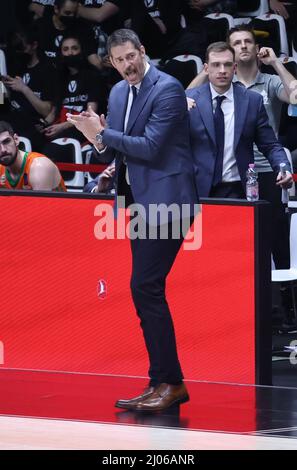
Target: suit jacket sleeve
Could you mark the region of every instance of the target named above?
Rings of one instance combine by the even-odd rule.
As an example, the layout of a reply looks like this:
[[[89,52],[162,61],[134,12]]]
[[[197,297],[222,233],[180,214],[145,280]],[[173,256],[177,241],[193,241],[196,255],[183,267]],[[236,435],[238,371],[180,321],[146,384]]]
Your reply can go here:
[[[268,116],[264,106],[262,97],[260,97],[258,109],[258,116],[256,134],[255,138],[255,142],[259,149],[265,156],[269,161],[274,171],[278,173],[280,163],[286,163],[286,169],[291,172],[291,167],[285,152],[282,146],[278,140],[272,128],[269,123]]]
[[[126,135],[122,132],[107,128],[104,133],[103,140],[104,144],[126,155],[128,159],[133,160],[134,157],[137,160],[150,161],[158,157],[163,148],[168,142],[172,134],[187,111],[187,106],[184,92],[180,84],[175,81],[168,80],[161,86],[152,103],[152,109],[145,125],[143,135],[139,136],[134,136]]]
[[[90,193],[94,187],[98,184],[99,176],[101,175],[99,175],[94,179],[96,180],[93,180],[86,184],[83,189],[83,192],[87,192]]]

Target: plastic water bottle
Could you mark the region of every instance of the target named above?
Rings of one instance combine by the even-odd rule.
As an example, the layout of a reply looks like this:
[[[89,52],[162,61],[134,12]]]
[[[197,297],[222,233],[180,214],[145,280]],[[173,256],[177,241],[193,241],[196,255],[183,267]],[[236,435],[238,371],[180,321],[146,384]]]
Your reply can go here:
[[[289,196],[288,191],[287,189],[282,188],[282,195],[281,199],[283,204],[287,204],[289,200]],[[286,164],[284,163],[280,163],[280,170],[282,177],[285,177],[286,175]]]
[[[258,176],[257,172],[255,168],[255,164],[251,163],[246,173],[246,196],[248,201],[257,201],[259,198],[259,191]]]

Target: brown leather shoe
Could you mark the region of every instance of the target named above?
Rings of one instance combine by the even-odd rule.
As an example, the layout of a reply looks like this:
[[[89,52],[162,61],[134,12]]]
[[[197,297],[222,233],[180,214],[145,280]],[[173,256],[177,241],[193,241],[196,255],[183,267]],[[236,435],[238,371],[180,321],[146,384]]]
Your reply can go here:
[[[151,395],[152,395],[155,389],[155,387],[147,387],[142,394],[138,396],[131,399],[120,399],[115,403],[115,407],[128,409],[135,409],[135,407],[139,401],[143,401]]]
[[[155,388],[154,392],[150,394],[147,398],[141,401],[139,400],[133,408],[136,411],[141,411],[154,412],[163,411],[174,405],[177,405],[189,401],[189,395],[185,386],[183,383],[179,385],[174,385],[163,383]]]

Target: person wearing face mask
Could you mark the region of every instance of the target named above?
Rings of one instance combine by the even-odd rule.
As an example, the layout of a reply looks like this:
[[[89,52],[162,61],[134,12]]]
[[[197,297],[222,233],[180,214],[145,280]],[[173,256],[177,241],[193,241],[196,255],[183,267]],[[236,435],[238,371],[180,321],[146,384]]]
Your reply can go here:
[[[83,53],[81,42],[79,37],[73,33],[62,40],[61,47],[58,58],[58,86],[55,99],[55,105],[51,112],[45,119],[49,125],[43,130],[43,134],[48,141],[61,137],[71,137],[83,143],[85,139],[82,133],[66,120],[66,113],[70,112],[76,114],[86,110],[89,105],[94,111],[98,110],[103,113],[106,108],[107,93],[105,85],[98,72],[95,68],[89,65]],[[55,144],[49,143],[43,148],[43,152],[53,159],[57,160],[57,151],[62,151]]]
[[[9,97],[8,109],[0,112],[1,118],[5,119],[12,123],[17,133],[30,139],[32,145],[36,150],[40,151],[44,144],[44,140],[38,129],[42,120],[50,113],[53,107],[54,96],[55,70],[52,66],[39,58],[38,49],[37,30],[31,27],[29,30],[16,32],[9,47],[7,56],[8,62],[8,75],[2,77],[2,81],[8,91]]]
[[[82,20],[77,17],[79,4],[79,0],[56,0],[52,15],[46,15],[36,21],[39,34],[40,49],[50,62],[56,64],[57,55],[62,41],[64,37],[75,32],[79,37],[86,54],[89,63],[100,70],[101,68],[101,60],[97,54],[97,46],[94,32],[91,26],[89,26]]]

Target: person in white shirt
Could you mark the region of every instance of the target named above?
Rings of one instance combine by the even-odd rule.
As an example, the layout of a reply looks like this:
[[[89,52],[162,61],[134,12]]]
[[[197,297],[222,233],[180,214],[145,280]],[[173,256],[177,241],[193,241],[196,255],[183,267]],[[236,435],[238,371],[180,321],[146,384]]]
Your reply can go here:
[[[210,45],[207,50],[206,61],[204,69],[208,77],[209,82],[187,91],[187,96],[193,99],[196,106],[190,110],[190,123],[191,141],[195,162],[199,195],[203,197],[230,197],[245,198],[245,192],[246,172],[249,164],[254,162],[253,144],[256,143],[261,152],[267,157],[276,175],[276,185],[284,187],[290,187],[292,183],[292,176],[290,170],[290,165],[285,152],[275,135],[268,121],[268,117],[264,107],[262,96],[257,93],[251,92],[241,85],[232,82],[236,66],[234,50],[227,43],[219,42]],[[279,169],[280,163],[286,163],[286,176],[281,176]]]

